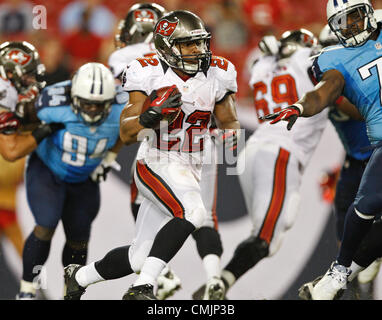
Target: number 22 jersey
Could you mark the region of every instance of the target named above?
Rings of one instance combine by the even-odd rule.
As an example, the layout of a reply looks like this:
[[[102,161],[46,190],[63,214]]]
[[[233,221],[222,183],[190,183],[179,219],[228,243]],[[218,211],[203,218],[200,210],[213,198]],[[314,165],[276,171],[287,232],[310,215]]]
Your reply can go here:
[[[183,81],[171,68],[154,56],[150,58],[141,58],[133,61],[125,70],[122,78],[123,88],[127,91],[140,91],[148,96],[154,90],[175,84],[182,95],[181,113],[165,132],[158,130],[156,132],[157,137],[152,144],[147,141],[143,141],[138,152],[137,159],[170,159],[192,164],[193,173],[199,175],[202,162],[204,137],[210,124],[210,118],[214,110],[215,104],[224,99],[227,93],[237,93],[236,72],[234,65],[224,58],[212,56],[210,67],[206,73],[198,72],[194,77],[190,77],[187,81]]]

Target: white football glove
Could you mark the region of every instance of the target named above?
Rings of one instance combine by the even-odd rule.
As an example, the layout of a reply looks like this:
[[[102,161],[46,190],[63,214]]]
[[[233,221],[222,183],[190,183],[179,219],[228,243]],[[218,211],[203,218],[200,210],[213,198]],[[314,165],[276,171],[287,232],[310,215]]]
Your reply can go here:
[[[90,176],[93,181],[98,183],[106,180],[107,174],[111,169],[113,169],[117,171],[121,171],[121,167],[117,161],[116,162],[117,155],[116,153],[109,151],[106,155],[104,159],[102,161],[91,174]]]

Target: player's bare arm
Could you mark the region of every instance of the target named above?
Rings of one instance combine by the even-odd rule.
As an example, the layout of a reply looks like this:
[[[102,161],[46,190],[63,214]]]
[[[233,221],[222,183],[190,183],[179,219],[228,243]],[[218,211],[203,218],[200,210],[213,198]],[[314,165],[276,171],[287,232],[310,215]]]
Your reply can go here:
[[[326,107],[333,104],[340,96],[344,87],[345,83],[344,77],[342,75],[339,71],[333,69],[324,73],[322,79],[316,86],[314,90],[307,93],[295,104],[301,104],[303,108],[302,112],[299,116],[309,117],[319,113]]]
[[[120,138],[123,143],[127,145],[137,142],[137,136],[140,131],[145,128],[139,123],[139,116],[141,113],[142,107],[147,97],[143,92],[136,91],[130,92],[130,96],[129,102],[121,112],[120,121]]]
[[[0,153],[5,160],[13,162],[25,156],[31,152],[37,147],[37,143],[34,137],[29,133],[23,134],[9,134],[11,135],[0,134]]]
[[[342,97],[340,101],[335,104],[336,108],[351,118],[351,119],[360,121],[364,121],[364,119],[357,109],[349,100],[344,97]]]
[[[221,129],[240,129],[240,124],[238,120],[236,111],[235,102],[235,94],[228,94],[222,101],[215,105],[214,114],[216,118],[218,127]]]
[[[283,120],[288,122],[287,127],[288,131],[292,128],[298,117],[311,117],[320,112],[329,105],[333,105],[337,99],[341,96],[345,83],[343,75],[337,70],[331,69],[324,73],[321,80],[312,91],[306,93],[302,98],[292,105],[285,108],[278,112],[270,114],[260,118],[262,120],[272,120],[269,124],[273,124]]]

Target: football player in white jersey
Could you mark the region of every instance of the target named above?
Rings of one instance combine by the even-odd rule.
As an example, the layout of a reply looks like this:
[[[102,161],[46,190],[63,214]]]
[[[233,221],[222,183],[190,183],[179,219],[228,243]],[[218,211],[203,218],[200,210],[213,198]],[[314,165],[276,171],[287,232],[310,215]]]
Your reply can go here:
[[[244,174],[239,175],[239,179],[247,207],[253,226],[250,236],[238,245],[231,259],[222,271],[222,277],[228,289],[244,274],[258,263],[263,258],[274,255],[279,249],[285,234],[292,225],[299,210],[301,177],[320,139],[327,122],[327,112],[323,112],[301,124],[297,132],[292,133],[281,125],[276,128],[268,123],[262,122],[246,143],[245,151],[239,155],[238,164],[238,169],[245,168]],[[311,32],[304,29],[285,32],[279,41],[273,37],[264,37],[259,47],[265,53],[253,65],[249,84],[253,91],[255,108],[258,116],[266,115],[273,110],[279,110],[282,105],[287,105],[296,101],[305,92],[313,88],[313,83],[307,71],[313,62],[309,59],[314,52],[318,41]]]
[[[201,177],[201,189],[208,216],[203,227],[192,233],[192,235],[196,242],[198,252],[202,260],[206,272],[208,285],[194,297],[208,300],[212,299],[223,298],[222,288],[225,288],[220,278],[220,273],[216,271],[220,269],[220,258],[223,251],[220,237],[218,233],[218,226],[216,210],[217,175],[216,151],[215,148],[216,140],[221,140],[220,132],[216,129],[216,125],[211,125],[211,130],[216,139],[206,139],[204,146],[206,152],[206,156],[209,162],[203,166]],[[124,20],[121,20],[115,40],[117,50],[110,55],[108,63],[116,79],[121,78],[122,72],[128,63],[138,58],[155,56],[156,54],[153,42],[153,31],[156,21],[164,15],[165,9],[154,3],[134,4],[129,10]],[[162,300],[172,296],[181,286],[180,280],[172,270],[166,267],[157,280],[158,284],[157,297]],[[134,180],[135,160],[132,167],[132,175],[130,183],[131,195],[131,207],[135,220],[143,197],[137,188]],[[215,288],[210,291],[208,288]]]
[[[48,124],[44,124],[37,126],[37,119],[33,113],[32,108],[40,90],[44,87],[45,83],[36,78],[43,75],[45,68],[41,61],[38,53],[35,47],[31,44],[25,41],[18,42],[18,41],[11,42],[7,41],[0,45],[0,155],[8,161],[14,161],[33,150],[41,140],[52,132],[53,126]],[[21,133],[21,130],[26,132]]]
[[[215,117],[219,128],[227,130],[232,136],[231,143],[236,144],[240,126],[236,115],[234,95],[237,90],[236,71],[232,63],[224,58],[212,56],[209,47],[210,34],[206,30],[200,18],[188,11],[179,10],[167,14],[157,22],[154,32],[154,42],[158,57],[140,58],[130,63],[124,72],[122,81],[124,89],[130,93],[130,102],[121,114],[120,137],[128,145],[136,142],[146,133],[156,131],[154,139],[146,139],[142,142],[138,152],[135,179],[138,188],[145,197],[140,207],[137,219],[136,237],[131,245],[112,250],[101,260],[83,267],[76,265],[68,266],[65,273],[66,283],[65,299],[79,299],[88,285],[102,280],[119,278],[138,271],[140,275],[122,299],[131,300],[156,299],[154,292],[157,277],[169,261],[174,257],[190,234],[204,225],[207,215],[207,211],[202,198],[200,182],[204,156],[202,152],[212,113]],[[175,112],[177,116],[166,129],[158,127],[167,112]],[[157,91],[164,87],[168,87],[158,96]]]

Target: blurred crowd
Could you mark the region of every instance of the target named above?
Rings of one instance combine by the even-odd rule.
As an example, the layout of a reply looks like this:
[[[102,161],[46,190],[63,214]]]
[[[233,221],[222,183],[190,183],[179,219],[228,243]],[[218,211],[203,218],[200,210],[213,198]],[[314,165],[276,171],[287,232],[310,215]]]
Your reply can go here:
[[[0,5],[0,38],[1,42],[8,40],[27,40],[36,46],[40,53],[47,70],[46,75],[46,80],[48,84],[68,79],[79,66],[86,62],[95,61],[107,64],[108,57],[114,49],[114,36],[119,20],[124,18],[129,8],[138,1],[124,0],[73,0],[1,0]],[[250,91],[246,72],[248,57],[253,56],[256,52],[258,42],[264,35],[273,34],[278,37],[286,30],[305,28],[317,35],[326,22],[326,6],[327,0],[207,0],[165,0],[161,1],[153,0],[165,7],[168,11],[180,9],[187,9],[199,15],[212,33],[211,45],[213,54],[226,57],[234,63],[238,71],[239,98],[247,97]],[[46,29],[37,29],[33,27],[33,22],[42,24],[38,19],[41,12],[39,5],[43,5],[46,10]],[[374,8],[382,8],[382,0],[373,0]]]

